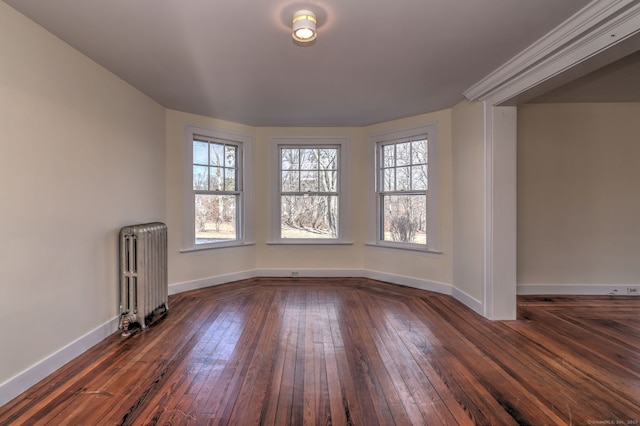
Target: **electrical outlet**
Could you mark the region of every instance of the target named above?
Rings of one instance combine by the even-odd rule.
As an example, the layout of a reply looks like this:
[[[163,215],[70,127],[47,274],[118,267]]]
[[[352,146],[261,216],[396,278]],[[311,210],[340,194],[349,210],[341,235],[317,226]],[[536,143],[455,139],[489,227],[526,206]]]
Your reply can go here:
[[[298,276],[299,278],[299,272],[297,271],[292,271],[291,273],[291,277],[297,278]]]
[[[627,287],[627,295],[632,295],[636,296],[640,295],[640,287]]]

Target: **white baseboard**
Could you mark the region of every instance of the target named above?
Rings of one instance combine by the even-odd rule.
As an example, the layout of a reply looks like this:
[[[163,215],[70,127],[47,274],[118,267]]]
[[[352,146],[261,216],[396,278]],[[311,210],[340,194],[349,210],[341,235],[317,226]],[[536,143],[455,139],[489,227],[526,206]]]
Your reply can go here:
[[[343,269],[322,269],[300,268],[290,268],[284,269],[278,268],[276,269],[258,269],[254,271],[256,277],[294,277],[293,273],[297,273],[299,277],[328,278],[333,277],[363,277],[364,270],[360,269],[351,269],[347,268]]]
[[[89,332],[47,357],[20,373],[1,384],[0,385],[0,406],[5,404],[31,387],[55,371],[87,350],[117,331],[120,317],[116,317]]]
[[[465,292],[455,287],[452,287],[452,295],[455,299],[459,301],[483,317],[485,315],[483,303],[479,300],[471,296]]]
[[[556,284],[519,284],[517,287],[517,294],[520,295],[627,295],[627,287],[640,287],[640,284]]]
[[[453,287],[451,285],[429,280],[427,280],[411,277],[404,276],[371,270],[364,270],[364,277],[399,285],[445,294],[451,295]]]
[[[211,277],[195,280],[168,285],[168,294],[172,295],[192,290],[219,285],[222,284],[256,277],[254,269],[253,271],[245,271],[237,273]]]

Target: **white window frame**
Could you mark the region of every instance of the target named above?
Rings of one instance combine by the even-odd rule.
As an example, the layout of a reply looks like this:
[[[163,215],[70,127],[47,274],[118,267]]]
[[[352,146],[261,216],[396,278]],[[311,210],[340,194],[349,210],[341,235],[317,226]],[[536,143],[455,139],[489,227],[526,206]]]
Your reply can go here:
[[[435,253],[439,253],[438,222],[438,176],[437,167],[438,163],[437,150],[437,123],[429,123],[421,126],[394,130],[368,135],[369,162],[371,166],[370,181],[370,210],[372,214],[369,220],[369,241],[368,245],[391,248]],[[426,193],[426,226],[427,244],[422,244],[383,240],[382,235],[382,221],[380,179],[381,169],[379,153],[382,145],[393,143],[399,143],[423,138],[427,139],[428,160],[427,164],[428,186]]]
[[[351,244],[348,223],[348,184],[347,179],[348,173],[347,169],[348,161],[348,137],[275,137],[270,140],[270,154],[271,158],[270,179],[273,195],[270,199],[270,227],[268,244],[299,245],[322,245]],[[338,238],[281,238],[281,193],[280,189],[281,175],[280,148],[307,148],[312,146],[323,147],[339,147],[338,182]]]
[[[250,136],[218,129],[213,129],[189,125],[185,127],[184,174],[184,231],[183,252],[248,245],[253,244],[252,206],[251,181],[252,141]],[[224,241],[196,244],[195,231],[195,196],[197,192],[193,187],[193,140],[199,138],[215,142],[230,144],[238,147],[238,194],[236,226],[237,230],[237,239],[229,241]]]

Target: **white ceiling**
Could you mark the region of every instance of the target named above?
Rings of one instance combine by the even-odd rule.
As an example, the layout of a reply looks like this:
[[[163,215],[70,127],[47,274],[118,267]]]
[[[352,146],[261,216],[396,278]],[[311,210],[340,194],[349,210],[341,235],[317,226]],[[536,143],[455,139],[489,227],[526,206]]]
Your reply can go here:
[[[585,0],[246,0],[3,0],[8,4],[166,107],[255,126],[360,126],[447,108],[462,100],[464,91],[589,3]],[[295,46],[290,36],[290,18],[297,9],[312,9],[318,16],[318,40],[312,47]]]

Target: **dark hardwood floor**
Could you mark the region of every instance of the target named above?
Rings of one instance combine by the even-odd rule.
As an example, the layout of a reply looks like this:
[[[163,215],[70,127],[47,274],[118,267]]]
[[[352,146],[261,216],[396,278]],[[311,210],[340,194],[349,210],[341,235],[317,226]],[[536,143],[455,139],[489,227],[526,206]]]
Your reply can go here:
[[[183,293],[170,297],[170,313],[143,332],[139,331],[126,338],[116,333],[1,408],[0,425],[231,424],[301,425],[305,424],[402,425],[502,425],[521,424],[544,425],[574,424],[631,425],[640,423],[640,297],[519,297],[517,321],[493,322],[484,319],[449,296],[362,279],[292,280],[257,279]]]

